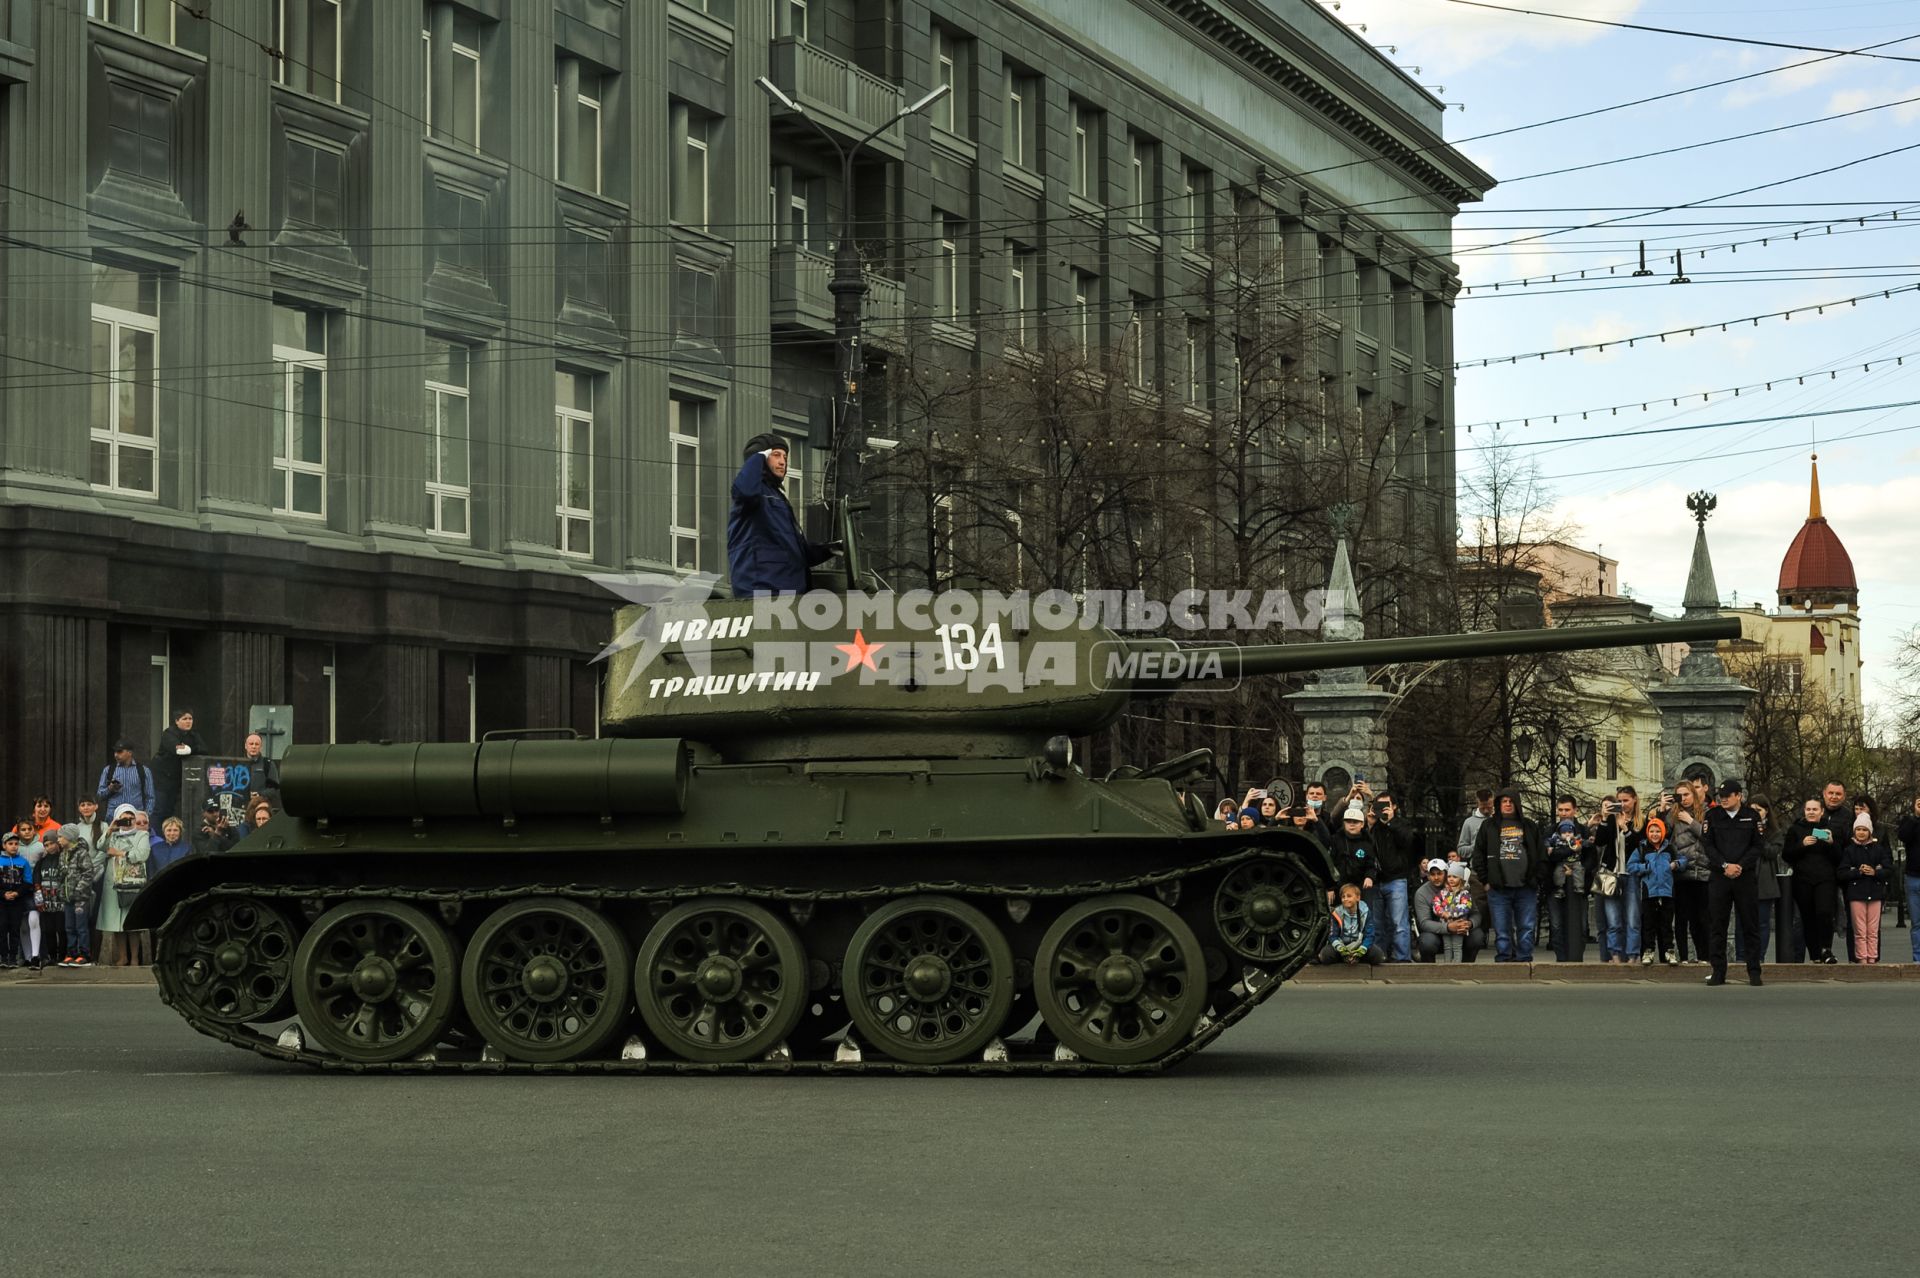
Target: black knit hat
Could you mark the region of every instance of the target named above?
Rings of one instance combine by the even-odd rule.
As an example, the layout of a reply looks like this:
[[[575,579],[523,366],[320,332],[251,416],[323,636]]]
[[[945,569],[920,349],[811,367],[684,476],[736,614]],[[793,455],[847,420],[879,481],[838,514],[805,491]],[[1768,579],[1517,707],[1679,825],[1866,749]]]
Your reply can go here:
[[[743,451],[743,458],[768,450],[777,450],[791,452],[790,442],[780,435],[769,432],[757,435],[748,441]]]

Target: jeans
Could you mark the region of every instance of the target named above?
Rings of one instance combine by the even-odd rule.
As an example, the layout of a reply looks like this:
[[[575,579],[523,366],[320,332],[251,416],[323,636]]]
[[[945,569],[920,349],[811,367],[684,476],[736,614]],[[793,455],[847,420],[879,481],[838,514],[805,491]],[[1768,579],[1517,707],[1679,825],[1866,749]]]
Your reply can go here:
[[[70,902],[64,906],[64,919],[68,952],[76,956],[91,957],[89,940],[91,924],[88,907]]]
[[[1380,883],[1376,889],[1378,904],[1375,917],[1376,933],[1392,962],[1410,962],[1409,913],[1408,882],[1404,879],[1392,879]]]
[[[1920,875],[1908,874],[1905,878],[1912,946],[1912,961],[1920,965]]]
[[[1490,898],[1495,930],[1496,962],[1531,962],[1538,919],[1538,890],[1530,885],[1518,887],[1490,887]]]
[[[1637,959],[1641,952],[1641,900],[1638,880],[1626,880],[1617,896],[1600,898],[1605,918],[1605,947],[1610,956],[1629,961]]]

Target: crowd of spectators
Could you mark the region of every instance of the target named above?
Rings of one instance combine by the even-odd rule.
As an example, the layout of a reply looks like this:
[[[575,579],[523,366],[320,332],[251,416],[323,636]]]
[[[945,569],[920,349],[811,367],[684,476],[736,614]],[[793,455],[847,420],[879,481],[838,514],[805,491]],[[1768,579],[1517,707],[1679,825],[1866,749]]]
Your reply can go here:
[[[131,740],[121,739],[97,777],[88,777],[67,821],[55,818],[55,801],[46,793],[33,797],[30,813],[0,833],[0,968],[150,964],[152,947],[147,931],[125,929],[126,911],[148,879],[188,855],[226,850],[271,819],[278,796],[277,769],[257,733],[248,736],[239,759],[251,766],[245,794],[208,795],[197,814],[181,813],[185,764],[191,757],[208,754],[189,710],[179,710],[152,759],[142,763]]]
[[[1920,798],[1891,830],[1880,823],[1877,804],[1836,782],[1785,812],[1729,779],[1713,794],[1705,781],[1682,778],[1645,807],[1634,787],[1624,785],[1586,814],[1574,798],[1560,798],[1544,821],[1527,814],[1519,792],[1481,790],[1451,847],[1434,850],[1391,793],[1359,781],[1331,806],[1324,785],[1308,784],[1301,802],[1289,808],[1263,789],[1221,803],[1215,817],[1230,830],[1290,826],[1315,837],[1328,849],[1335,869],[1330,940],[1317,957],[1322,963],[1471,962],[1489,946],[1495,962],[1531,962],[1544,934],[1557,962],[1583,962],[1592,944],[1605,964],[1707,965],[1709,984],[1724,984],[1730,952],[1757,985],[1770,944],[1776,963],[1879,963],[1884,903],[1905,901],[1909,921],[1920,919]],[[1920,927],[1913,927],[1911,961],[1920,964]]]

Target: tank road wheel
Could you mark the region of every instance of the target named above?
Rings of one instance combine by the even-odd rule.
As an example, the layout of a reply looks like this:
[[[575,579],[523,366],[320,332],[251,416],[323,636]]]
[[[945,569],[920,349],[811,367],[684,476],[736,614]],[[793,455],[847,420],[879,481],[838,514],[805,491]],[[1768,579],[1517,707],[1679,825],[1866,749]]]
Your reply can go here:
[[[295,954],[294,998],[303,1025],[313,1044],[346,1060],[369,1063],[395,1061],[426,1052],[443,1038],[459,1008],[457,986],[459,947],[440,924],[413,906],[382,900],[358,900],[336,906],[315,920]]]
[[[562,898],[535,898],[506,905],[487,918],[468,944],[462,969],[462,1001],[480,1036],[513,1060],[547,1063],[592,1056],[623,1028],[629,1003],[632,952],[621,933],[594,910]]]
[[[1152,1060],[1181,1046],[1202,1012],[1205,999],[1205,960],[1193,930],[1171,910],[1152,898],[1120,893],[1072,905],[1042,936],[1035,964],[1035,989],[1044,1021],[1062,1045],[1088,1060],[1109,1064],[1131,1064]]]
[[[156,976],[171,1001],[186,1008],[191,1018],[224,1025],[284,1019],[292,1010],[291,981],[297,933],[285,915],[272,905],[245,897],[213,897],[200,901],[158,934],[155,960]]]
[[[760,906],[738,898],[714,898],[686,903],[671,910],[656,923],[641,946],[634,968],[634,988],[640,1017],[666,1050],[683,1059],[705,1063],[746,1061],[761,1057],[790,1037],[810,1001],[805,953],[792,927]]]
[[[849,1013],[867,1042],[894,1060],[918,1064],[938,1064],[975,1057],[1003,1028],[1014,1002],[1015,965],[1011,949],[998,927],[978,909],[951,897],[927,895],[905,898],[879,907],[854,933],[846,955],[843,980]]]
[[[1305,955],[1317,940],[1326,912],[1324,891],[1296,857],[1286,856],[1274,858],[1264,857],[1238,865],[1226,874],[1215,892],[1214,921],[1223,943],[1239,957],[1263,964],[1286,964]]]

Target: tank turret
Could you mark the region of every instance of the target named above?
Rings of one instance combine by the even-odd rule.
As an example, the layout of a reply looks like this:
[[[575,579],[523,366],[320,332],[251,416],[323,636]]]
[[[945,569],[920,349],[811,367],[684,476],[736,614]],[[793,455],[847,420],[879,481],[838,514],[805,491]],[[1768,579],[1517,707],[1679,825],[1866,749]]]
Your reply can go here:
[[[992,596],[910,592],[725,601],[621,610],[616,627],[623,640],[611,650],[602,730],[614,736],[694,738],[714,744],[729,759],[898,754],[951,757],[1031,753],[1050,736],[1096,733],[1116,720],[1134,697],[1190,685],[1390,663],[1710,641],[1738,637],[1738,622],[1718,619],[1262,645],[1182,645],[1167,639],[1124,637],[1067,603],[1050,610],[1037,601],[1012,600],[995,616]]]

